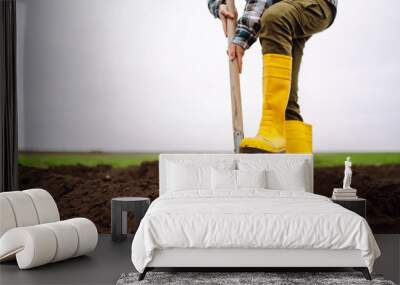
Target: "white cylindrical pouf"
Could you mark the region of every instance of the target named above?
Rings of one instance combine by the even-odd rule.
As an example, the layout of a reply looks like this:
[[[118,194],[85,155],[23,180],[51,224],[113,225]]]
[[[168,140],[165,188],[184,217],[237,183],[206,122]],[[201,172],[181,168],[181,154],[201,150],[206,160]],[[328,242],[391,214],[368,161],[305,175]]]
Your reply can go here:
[[[0,193],[0,238],[6,232],[10,229],[15,228],[16,226],[16,222],[13,210],[8,199],[2,196],[2,193]]]
[[[34,205],[32,200],[29,195],[21,191],[13,191],[9,192],[3,192],[1,195],[9,201],[12,208],[15,216],[16,224],[18,227],[22,227],[36,225],[39,223],[37,213]]]
[[[56,253],[57,244],[56,237],[52,230],[41,225],[11,229],[2,236],[1,240],[0,252],[4,252],[8,251],[8,254],[16,254],[17,263],[20,269],[26,269],[39,266],[51,262],[53,259]]]
[[[78,249],[78,240],[79,242],[78,234],[74,227],[70,223],[63,221],[57,222],[40,225],[46,227],[47,227],[53,231],[56,237],[57,241],[57,248],[55,256],[51,262],[55,262],[73,257]]]
[[[98,239],[98,234],[97,229],[93,222],[85,218],[72,218],[74,219],[64,220],[74,226],[78,234],[79,241],[78,248],[74,256],[74,257],[82,255],[92,251],[96,248]]]
[[[23,191],[17,191],[0,193],[0,261],[4,261],[16,258],[20,269],[26,269],[86,254],[95,249],[98,241],[98,235],[96,227],[93,222],[85,218],[76,218],[59,222],[60,217],[57,206],[51,195],[46,191],[42,189],[31,189]]]
[[[55,222],[60,220],[59,212],[56,204],[52,196],[46,191],[42,189],[30,189],[22,191],[22,192],[30,196],[35,206],[39,221],[39,225],[40,224]]]

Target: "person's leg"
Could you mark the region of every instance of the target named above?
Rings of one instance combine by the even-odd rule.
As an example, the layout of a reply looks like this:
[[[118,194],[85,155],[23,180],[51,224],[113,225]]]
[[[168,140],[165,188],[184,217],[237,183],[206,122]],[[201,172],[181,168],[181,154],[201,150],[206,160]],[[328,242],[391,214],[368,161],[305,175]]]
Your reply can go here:
[[[307,37],[303,38],[295,39],[294,38],[292,46],[292,73],[291,86],[289,98],[288,103],[286,108],[285,117],[286,120],[295,120],[304,121],[300,113],[300,107],[298,103],[298,83],[299,73],[303,55],[303,51],[306,41],[311,37]]]
[[[328,3],[324,0],[313,1],[305,0],[299,1],[301,6],[304,10],[304,14],[303,25],[296,30],[292,43],[292,54],[293,60],[291,89],[285,116],[287,120],[295,120],[304,121],[300,113],[300,107],[298,103],[298,87],[299,73],[302,60],[305,43],[310,39],[312,35],[326,28],[332,20],[333,15]]]
[[[241,143],[241,152],[282,152],[286,151],[285,128],[285,114],[291,88],[292,72],[292,57],[293,43],[294,39],[307,37],[329,26],[331,20],[328,15],[329,11],[322,8],[321,2],[327,5],[324,0],[283,0],[269,7],[264,13],[261,20],[261,28],[259,36],[262,47],[264,61],[263,76],[263,91],[264,97],[262,117],[260,125],[259,131],[256,137],[248,138],[244,138]]]
[[[286,151],[285,126],[285,114],[290,92],[292,72],[292,51],[293,31],[294,25],[300,25],[299,18],[299,11],[295,6],[284,0],[273,5],[264,12],[261,21],[261,28],[259,36],[262,45],[263,57],[263,100],[262,115],[258,133],[255,137],[245,138],[241,141],[241,152],[264,152],[277,153]]]
[[[292,46],[295,28],[297,26],[301,25],[299,10],[290,2],[286,0],[283,0],[273,5],[264,11],[261,20],[261,28],[259,34],[259,38],[262,48],[262,54],[280,54],[290,56],[292,55]]]
[[[259,34],[259,38],[262,48],[262,53],[265,54],[271,53],[292,56],[293,46],[294,39],[299,39],[308,38],[315,34],[324,30],[329,26],[333,19],[333,13],[328,3],[324,0],[282,0],[265,10],[261,19],[261,28]]]

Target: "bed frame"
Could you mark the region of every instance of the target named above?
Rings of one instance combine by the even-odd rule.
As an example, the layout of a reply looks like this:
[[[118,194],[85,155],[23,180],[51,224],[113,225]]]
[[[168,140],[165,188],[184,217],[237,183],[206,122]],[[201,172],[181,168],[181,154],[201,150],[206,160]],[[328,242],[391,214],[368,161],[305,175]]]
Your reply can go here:
[[[235,248],[217,249],[169,248],[171,249],[156,250],[153,259],[139,276],[139,280],[143,280],[147,272],[156,268],[229,268],[238,271],[244,271],[256,268],[339,268],[348,267],[362,272],[367,281],[372,279],[359,250],[298,249],[241,249]],[[305,169],[306,185],[304,185],[307,192],[313,192],[313,155],[279,154],[165,154],[161,154],[159,158],[159,173],[160,195],[165,194],[168,176],[166,169],[168,161],[197,160],[201,161],[206,160],[211,162],[221,160],[231,160],[234,162],[238,160],[264,160],[268,163],[273,163],[276,161],[304,161],[307,166]]]

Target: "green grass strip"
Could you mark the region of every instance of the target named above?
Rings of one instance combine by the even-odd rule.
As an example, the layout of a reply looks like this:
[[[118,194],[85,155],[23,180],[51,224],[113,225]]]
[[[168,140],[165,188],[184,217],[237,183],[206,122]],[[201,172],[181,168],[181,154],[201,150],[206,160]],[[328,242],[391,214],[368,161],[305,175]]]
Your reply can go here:
[[[80,164],[88,166],[94,166],[102,164],[112,165],[114,167],[124,167],[138,165],[145,161],[151,161],[158,160],[158,154],[149,153],[139,154],[93,154],[89,153],[79,154],[45,153],[19,153],[18,163],[25,166],[46,167],[50,166],[71,165]]]
[[[347,156],[350,156],[354,166],[361,165],[374,165],[376,166],[392,164],[400,164],[400,153],[319,153],[314,156],[314,163],[315,167],[343,166]]]
[[[81,164],[88,166],[95,166],[101,164],[113,165],[113,167],[125,167],[135,165],[139,165],[145,161],[151,161],[158,160],[158,154],[156,153],[119,154],[91,153],[74,154],[62,153],[20,153],[19,158],[19,164],[26,166],[45,167],[52,166]],[[400,164],[400,153],[316,153],[314,156],[314,163],[315,167],[343,166],[347,156],[351,156],[354,165],[375,165]]]

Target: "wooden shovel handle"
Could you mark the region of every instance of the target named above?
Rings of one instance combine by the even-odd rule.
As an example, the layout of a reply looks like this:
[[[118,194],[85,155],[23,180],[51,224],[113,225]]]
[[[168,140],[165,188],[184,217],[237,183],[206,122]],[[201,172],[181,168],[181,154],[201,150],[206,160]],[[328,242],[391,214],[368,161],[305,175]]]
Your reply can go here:
[[[229,60],[230,84],[231,97],[232,119],[233,128],[234,146],[234,152],[239,154],[240,143],[244,136],[243,131],[243,125],[242,106],[241,102],[240,81],[239,71],[237,62],[237,58],[233,60]],[[237,24],[235,19],[227,19],[228,47],[234,36]],[[236,11],[234,0],[226,0],[226,4],[229,11],[234,12]]]

